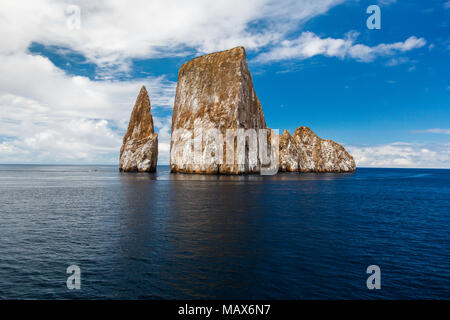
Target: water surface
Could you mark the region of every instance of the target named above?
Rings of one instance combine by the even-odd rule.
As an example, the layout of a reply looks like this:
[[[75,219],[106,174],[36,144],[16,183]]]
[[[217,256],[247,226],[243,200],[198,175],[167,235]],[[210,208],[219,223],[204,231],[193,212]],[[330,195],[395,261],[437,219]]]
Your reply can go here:
[[[158,167],[158,174],[138,174],[120,173],[114,166],[24,166],[0,165],[0,298],[17,299],[213,299],[420,299],[450,299],[450,170],[394,169],[358,169],[355,174],[282,174],[270,177],[252,176],[210,176],[170,174],[167,167]],[[382,274],[382,290],[369,291],[366,286],[366,268],[373,264],[380,265]],[[82,290],[71,291],[66,288],[66,268],[73,264],[81,266]]]

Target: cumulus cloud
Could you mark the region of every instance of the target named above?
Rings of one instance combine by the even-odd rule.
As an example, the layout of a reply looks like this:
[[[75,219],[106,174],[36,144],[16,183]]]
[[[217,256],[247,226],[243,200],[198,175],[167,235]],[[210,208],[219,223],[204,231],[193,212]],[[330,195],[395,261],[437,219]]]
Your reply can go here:
[[[79,76],[69,76],[45,57],[23,53],[12,55],[0,55],[3,62],[0,67],[0,108],[2,115],[0,119],[0,162],[42,163],[46,162],[55,163],[59,162],[72,163],[84,162],[91,163],[116,163],[121,142],[121,137],[126,128],[132,107],[141,86],[145,84],[150,94],[153,110],[169,110],[173,105],[173,99],[176,84],[162,77],[150,77],[125,81],[95,81]],[[156,129],[165,128],[157,123]]]
[[[391,144],[375,146],[363,146],[365,147],[351,146],[347,147],[348,151],[354,156],[357,166],[362,167],[382,167],[397,168],[401,167],[420,168],[450,168],[450,143],[432,144],[408,143],[397,142]]]
[[[267,52],[262,53],[254,60],[258,62],[265,62],[278,61],[290,59],[307,59],[317,55],[321,55],[329,57],[336,57],[341,59],[348,58],[355,59],[361,62],[369,62],[380,56],[391,56],[397,53],[403,53],[414,49],[423,47],[426,43],[425,39],[412,36],[407,39],[403,42],[399,42],[388,44],[381,44],[371,47],[361,44],[355,44],[358,33],[352,32],[348,33],[346,37],[342,39],[328,38],[322,38],[311,32],[303,32],[297,39],[291,40],[285,40],[280,43],[280,46],[273,48]]]
[[[102,67],[127,68],[131,58],[152,58],[184,54],[188,49],[197,52],[210,52],[243,44],[249,49],[256,49],[280,38],[288,31],[311,18],[325,12],[330,8],[345,0],[289,0],[285,1],[267,0],[234,0],[220,1],[198,0],[194,1],[174,0],[157,1],[137,0],[132,1],[110,0],[77,0],[65,1],[35,0],[26,2],[9,1],[2,3],[0,10],[0,51],[5,52],[23,51],[33,42],[70,48],[86,57],[90,61]],[[67,9],[69,5],[77,5],[81,9],[79,28],[68,28],[67,20],[73,18],[73,12]]]

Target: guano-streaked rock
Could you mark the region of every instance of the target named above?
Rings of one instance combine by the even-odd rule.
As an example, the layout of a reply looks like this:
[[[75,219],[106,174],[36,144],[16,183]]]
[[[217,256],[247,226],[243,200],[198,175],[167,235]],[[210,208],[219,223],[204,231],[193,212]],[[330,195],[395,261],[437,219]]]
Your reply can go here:
[[[239,148],[234,148],[233,162],[226,161],[228,148],[233,146],[224,139],[221,151],[218,145],[217,140],[218,134],[225,138],[227,129],[266,129],[266,124],[261,105],[256,95],[247,63],[245,50],[242,46],[226,51],[214,53],[199,57],[187,62],[180,68],[179,72],[173,113],[170,152],[170,172],[220,174],[258,173],[262,165],[258,155],[250,160],[247,154],[238,153]],[[238,157],[245,157],[245,161],[238,161]],[[196,143],[199,147],[194,151]],[[199,137],[200,141],[194,142]]]
[[[300,126],[295,131],[293,137],[300,151],[299,164],[299,172],[354,172],[356,168],[355,162],[352,156],[347,152],[343,146],[331,140],[320,139],[313,131],[306,127]]]
[[[131,115],[127,131],[123,139],[123,144],[120,151],[120,157],[119,170],[126,172],[152,172],[156,171],[158,152],[158,135],[154,132],[153,119],[151,113],[151,106],[149,97],[145,86],[142,86]]]
[[[279,171],[284,172],[295,172],[299,171],[299,167],[300,151],[298,146],[295,140],[289,132],[285,130],[279,139],[279,149],[280,147],[279,156]]]

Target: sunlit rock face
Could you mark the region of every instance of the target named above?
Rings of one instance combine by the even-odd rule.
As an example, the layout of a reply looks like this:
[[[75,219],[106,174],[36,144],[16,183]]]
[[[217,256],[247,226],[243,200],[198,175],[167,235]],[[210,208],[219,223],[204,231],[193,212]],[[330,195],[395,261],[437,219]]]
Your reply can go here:
[[[299,150],[299,158],[298,163],[300,172],[353,172],[356,168],[355,162],[352,156],[347,152],[343,146],[331,140],[320,139],[313,131],[306,127],[301,126],[296,129],[293,136]]]
[[[131,115],[128,129],[123,139],[123,144],[120,151],[120,157],[119,170],[126,172],[152,172],[156,171],[158,152],[158,135],[154,132],[153,119],[150,111],[151,107],[150,100],[146,88],[142,86]]]
[[[299,147],[297,143],[290,133],[286,129],[280,137],[279,142],[279,171],[284,172],[295,172],[299,171],[299,167],[300,153]]]
[[[238,139],[226,139],[227,130],[232,129],[260,129],[266,129],[266,123],[260,102],[257,97],[252,83],[252,79],[247,64],[245,49],[241,46],[227,51],[214,53],[199,57],[187,62],[180,68],[173,113],[170,158],[170,164],[171,172],[216,174],[228,174],[259,173],[261,166],[258,152],[253,153],[247,151],[255,146],[248,143],[242,148],[237,147]],[[223,139],[223,143],[217,143],[219,139]],[[232,161],[226,161],[231,157]]]

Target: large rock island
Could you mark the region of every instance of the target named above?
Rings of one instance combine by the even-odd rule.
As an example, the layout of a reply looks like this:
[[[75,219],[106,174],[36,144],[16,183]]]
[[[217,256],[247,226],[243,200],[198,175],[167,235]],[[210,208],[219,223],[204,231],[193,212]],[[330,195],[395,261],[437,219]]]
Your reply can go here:
[[[218,174],[231,174],[254,173],[260,172],[261,164],[258,152],[254,153],[250,160],[247,144],[244,149],[234,148],[235,139],[231,142],[224,138],[228,129],[263,129],[267,128],[262,108],[254,89],[250,72],[247,65],[246,54],[244,47],[239,47],[226,51],[214,53],[199,57],[185,63],[179,71],[173,115],[170,151],[170,172]],[[226,161],[227,157],[232,156],[232,161]],[[217,143],[218,139],[224,139],[223,143]]]
[[[123,139],[123,144],[120,151],[120,157],[119,170],[126,172],[152,172],[156,171],[158,152],[158,135],[154,133],[153,118],[150,110],[151,108],[150,100],[145,86],[142,86],[131,115],[127,131]]]

